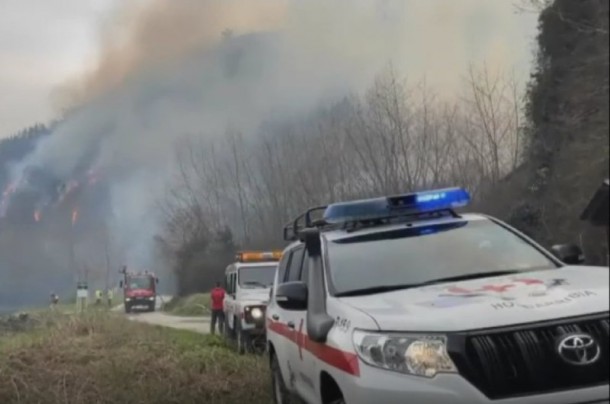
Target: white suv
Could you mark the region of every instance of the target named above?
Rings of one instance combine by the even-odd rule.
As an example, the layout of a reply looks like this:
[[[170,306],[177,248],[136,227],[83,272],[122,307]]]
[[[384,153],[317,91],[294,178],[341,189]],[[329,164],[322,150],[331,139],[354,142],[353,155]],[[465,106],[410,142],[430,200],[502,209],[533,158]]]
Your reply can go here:
[[[285,238],[295,240],[283,253],[267,313],[267,334],[275,401],[284,404],[294,395],[309,403],[387,404],[460,403],[546,404],[609,403],[609,269],[604,267],[570,266],[583,263],[582,253],[576,246],[557,246],[552,254],[521,233],[498,220],[482,215],[458,214],[454,209],[468,204],[468,192],[457,188],[337,204],[310,210],[284,229]],[[315,212],[323,212],[323,219],[314,220]]]
[[[260,344],[265,349],[265,312],[278,263],[282,252],[241,252],[237,254],[236,261],[228,266],[225,271],[225,286],[226,294],[224,302],[225,325],[224,330],[226,338],[235,342],[236,349],[240,354],[250,351],[256,351]],[[261,340],[261,344],[256,343]]]

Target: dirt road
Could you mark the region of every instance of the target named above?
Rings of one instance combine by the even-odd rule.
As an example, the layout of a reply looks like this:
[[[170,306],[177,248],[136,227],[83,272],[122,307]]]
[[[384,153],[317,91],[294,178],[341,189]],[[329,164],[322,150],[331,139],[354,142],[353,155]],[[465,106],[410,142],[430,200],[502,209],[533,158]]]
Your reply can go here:
[[[157,311],[152,313],[134,313],[127,315],[128,320],[143,322],[148,324],[180,329],[188,330],[204,334],[210,333],[210,319],[205,317],[181,317],[168,315]]]
[[[161,296],[157,301],[157,311],[151,313],[143,312],[140,313],[136,312],[126,315],[129,320],[141,322],[154,325],[192,331],[204,334],[208,334],[210,331],[210,317],[182,317],[169,315],[160,311],[162,302],[171,300],[171,296]],[[123,311],[123,305],[115,308],[116,311]]]

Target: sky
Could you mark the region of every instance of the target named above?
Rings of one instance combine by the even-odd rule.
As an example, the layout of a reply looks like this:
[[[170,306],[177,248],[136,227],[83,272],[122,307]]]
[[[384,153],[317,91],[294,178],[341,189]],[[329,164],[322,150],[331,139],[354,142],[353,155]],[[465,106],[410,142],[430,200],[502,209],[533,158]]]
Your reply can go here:
[[[100,46],[100,32],[120,5],[143,0],[0,0],[0,138],[10,135],[23,128],[38,122],[45,123],[53,119],[57,112],[56,97],[58,88],[95,66]],[[408,60],[398,60],[398,66],[404,66],[410,79],[420,79],[425,75],[428,83],[435,87],[454,89],[464,72],[465,65],[470,62],[515,68],[520,79],[525,82],[530,71],[536,30],[536,15],[517,13],[514,6],[515,0],[405,0],[403,10],[385,10],[389,19],[405,13],[409,15],[409,25],[397,32],[407,49]],[[353,52],[366,52],[366,44],[354,44]],[[303,14],[295,17],[307,19],[313,17]],[[336,35],[351,35],[337,29]],[[423,31],[427,33],[424,42],[420,36]],[[316,19],[325,17],[316,14]]]
[[[0,0],[0,137],[7,136],[23,128],[38,122],[47,122],[52,119],[55,113],[52,94],[65,81],[87,69],[95,59],[101,25],[119,1],[115,0]]]

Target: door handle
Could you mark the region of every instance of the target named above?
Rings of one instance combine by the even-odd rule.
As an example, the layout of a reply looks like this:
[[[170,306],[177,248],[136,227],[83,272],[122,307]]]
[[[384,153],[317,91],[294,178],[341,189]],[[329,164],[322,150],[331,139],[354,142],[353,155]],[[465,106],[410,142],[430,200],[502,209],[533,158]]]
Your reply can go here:
[[[295,325],[294,322],[290,321],[287,324],[288,327],[292,329],[295,329]]]
[[[279,315],[275,314],[273,316],[272,314],[272,318],[274,321],[278,321],[280,319]]]

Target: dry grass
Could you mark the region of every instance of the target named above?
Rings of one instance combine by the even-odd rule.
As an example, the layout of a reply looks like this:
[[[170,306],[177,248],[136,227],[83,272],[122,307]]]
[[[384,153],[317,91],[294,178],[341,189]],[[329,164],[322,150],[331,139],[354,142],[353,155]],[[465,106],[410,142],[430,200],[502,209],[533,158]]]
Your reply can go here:
[[[23,333],[0,337],[0,403],[50,403],[90,404],[97,403],[144,403],[148,404],[193,403],[270,403],[268,365],[264,358],[237,356],[218,339],[189,332],[165,329],[132,322],[108,313],[93,313],[82,316],[47,315],[36,329]]]

